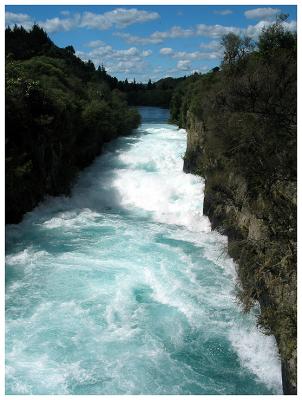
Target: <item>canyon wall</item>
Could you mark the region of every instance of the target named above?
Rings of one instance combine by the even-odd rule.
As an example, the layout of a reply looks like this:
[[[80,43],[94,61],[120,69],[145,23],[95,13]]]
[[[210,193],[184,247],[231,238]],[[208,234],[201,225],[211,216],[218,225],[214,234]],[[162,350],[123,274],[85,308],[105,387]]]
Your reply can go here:
[[[207,145],[209,133],[206,128],[205,123],[199,119],[192,113],[188,112],[186,126],[188,134],[187,139],[187,149],[184,159],[184,171],[200,174],[205,178],[204,212],[210,219],[213,228],[228,236],[228,251],[230,255],[237,263],[238,281],[237,294],[245,310],[248,311],[255,301],[259,302],[261,311],[258,321],[260,327],[264,332],[275,335],[280,354],[282,369],[283,386],[285,394],[295,394],[297,374],[296,369],[297,354],[296,345],[296,271],[294,267],[296,263],[295,222],[296,196],[296,186],[291,182],[277,182],[271,187],[270,195],[260,191],[255,195],[250,193],[247,180],[228,164],[223,164],[213,149],[209,155]]]

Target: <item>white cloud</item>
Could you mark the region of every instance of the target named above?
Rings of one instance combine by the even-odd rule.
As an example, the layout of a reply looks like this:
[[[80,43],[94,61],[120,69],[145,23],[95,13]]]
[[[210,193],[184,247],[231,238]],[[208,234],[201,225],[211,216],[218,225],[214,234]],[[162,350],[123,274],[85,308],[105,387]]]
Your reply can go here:
[[[179,60],[177,64],[177,69],[179,70],[186,71],[191,70],[191,65],[189,60]]]
[[[175,59],[188,60],[186,61],[203,60],[209,60],[218,59],[222,57],[222,52],[215,51],[211,52],[193,51],[195,52],[175,51],[170,48],[164,48],[160,49],[160,54],[169,56]]]
[[[191,29],[184,29],[178,26],[175,26],[170,29],[170,30],[162,32],[158,31],[154,32],[150,37],[160,39],[160,40],[168,38],[182,38],[189,37],[194,35],[194,31]]]
[[[116,58],[124,57],[128,58],[129,57],[136,56],[140,54],[137,48],[133,47],[125,50],[117,50],[113,53],[113,57],[118,57]]]
[[[253,10],[248,10],[244,12],[245,17],[249,19],[266,20],[270,20],[276,16],[281,10],[277,8],[265,7],[260,7],[262,8],[251,9]]]
[[[216,51],[220,50],[222,46],[219,41],[215,40],[213,40],[207,43],[202,43],[200,44],[200,48],[210,50],[216,50]]]
[[[89,52],[85,54],[92,59],[101,61],[105,59],[110,60],[122,60],[126,61],[130,59],[140,61],[144,56],[145,58],[144,52],[141,53],[137,48],[133,47],[123,50],[116,50],[111,47],[113,46],[106,45],[105,46],[101,46],[93,49]]]
[[[218,24],[214,25],[199,24],[196,28],[196,35],[198,36],[202,36],[215,38],[219,38],[224,35],[231,32],[237,34],[241,33],[240,32],[240,28],[231,26],[226,26],[220,25]]]
[[[163,42],[167,39],[182,38],[186,38],[196,36],[202,36],[217,39],[226,34],[232,32],[239,35],[242,29],[232,26],[214,25],[200,24],[195,26],[195,28],[185,29],[178,26],[173,27],[167,31],[158,31],[154,32],[150,35],[145,37],[133,35],[126,33],[117,32],[113,34],[122,38],[128,43],[131,44],[141,45],[150,44],[158,44]]]
[[[142,50],[142,55],[143,57],[147,57],[151,55],[152,53],[152,51],[150,50],[144,50],[143,52]]]
[[[82,51],[77,51],[76,50],[75,55],[80,58],[84,61],[87,62],[89,58],[87,53],[86,53]]]
[[[70,15],[70,11],[68,10],[63,10],[59,13],[64,16],[69,16]]]
[[[21,25],[26,29],[30,29],[33,24],[34,23],[31,17],[27,14],[20,13],[6,12],[5,15],[5,22],[6,26],[10,25],[11,26],[15,25],[19,26]]]
[[[57,17],[44,20],[46,21],[37,21],[38,25],[45,29],[49,33],[60,31],[68,31],[75,27],[79,23],[80,19],[80,15],[76,13],[73,17],[67,18],[61,18]],[[34,23],[33,19],[29,15],[25,14],[19,13],[6,12],[6,25],[16,25],[20,26],[21,25],[26,29],[30,29]]]
[[[272,23],[267,20],[262,20],[264,21],[260,21],[255,25],[250,25],[245,29],[243,31],[244,34],[250,37],[256,41],[259,35],[262,31],[262,29],[267,27]],[[287,31],[288,30],[292,32],[296,31],[297,27],[296,21],[291,21],[289,22],[285,21],[281,23]]]
[[[160,54],[164,55],[168,55],[173,54],[173,52],[172,48],[161,48],[160,50]]]
[[[131,47],[127,49],[115,49],[111,46],[103,43],[97,47],[95,46],[97,41],[88,44],[92,45],[90,51],[86,52],[79,52],[75,53],[86,62],[89,58],[97,66],[103,64],[108,72],[114,74],[120,74],[118,73],[127,74],[133,74],[138,75],[143,70],[145,74],[148,67],[148,63],[144,60],[153,53],[151,50],[140,50],[135,47]]]
[[[285,29],[291,31],[291,32],[295,32],[297,29],[297,23],[296,21],[292,21],[288,22],[286,21],[282,23]]]
[[[147,37],[143,37],[132,35],[128,33],[121,33],[117,32],[113,34],[122,38],[128,43],[131,44],[143,45],[148,44],[157,44],[162,43],[165,39],[174,38],[185,38],[189,37],[194,36],[194,30],[190,29],[184,29],[178,26],[174,26],[167,31],[154,31],[151,35]]]
[[[107,71],[111,74],[127,74],[128,76],[132,74],[136,76],[138,76],[146,73],[147,69],[147,64],[143,61],[139,61],[139,62],[131,60],[122,60],[116,63],[112,63],[104,62],[104,65]]]
[[[69,18],[62,18],[54,17],[56,18],[47,19],[44,21],[39,21],[38,24],[48,32],[50,33],[54,32],[65,31],[69,31],[75,28],[79,25],[81,17],[80,14],[76,14]]]
[[[214,14],[223,15],[221,16],[233,14],[233,11],[229,9],[225,9],[223,10],[214,10]]]
[[[131,44],[141,45],[152,44],[157,44],[162,42],[162,40],[157,39],[149,37],[142,37],[134,35],[132,35],[128,33],[118,32],[114,32],[113,35],[116,36],[120,37],[125,40],[126,43]]]
[[[179,51],[181,52],[176,52],[171,56],[174,58],[178,58],[190,60],[194,60],[199,59],[203,57],[203,53],[197,51],[193,52],[189,52]],[[208,54],[206,53],[205,53],[206,55]]]
[[[231,26],[215,25],[200,24],[195,27],[196,28],[184,29],[178,26],[173,27],[167,31],[157,31],[146,37],[137,36],[126,33],[122,33],[118,32],[113,34],[122,38],[128,43],[133,44],[141,45],[150,44],[158,44],[162,42],[167,39],[182,38],[186,38],[196,36],[202,36],[217,39],[227,33],[232,32],[236,34],[240,34],[241,30],[240,28]]]
[[[156,12],[151,12],[143,10],[139,10],[134,8],[131,9],[117,8],[114,10],[100,14],[89,12],[85,12],[82,14],[72,14],[67,10],[61,11],[61,14],[67,18],[56,17],[37,22],[39,25],[45,29],[49,33],[61,31],[69,31],[76,28],[83,28],[104,30],[112,28],[124,28],[130,25],[138,23],[142,23],[160,18],[160,15]],[[27,29],[31,27],[33,23],[32,18],[26,14],[7,12],[6,15],[6,25],[22,25]]]
[[[91,41],[87,43],[87,47],[91,47],[92,48],[104,46],[106,44],[101,40],[93,40],[95,41]]]
[[[200,67],[199,72],[206,72],[210,70],[209,66],[207,65],[203,65],[205,66]]]
[[[112,23],[117,25],[119,27],[125,27],[132,24],[138,23],[142,23],[160,18],[160,15],[156,12],[150,12],[143,10],[139,10],[134,8],[132,9],[127,9],[119,8],[104,14],[105,17],[111,19]]]
[[[123,32],[114,32],[113,35],[120,37],[130,44],[135,45],[158,44],[163,43],[166,39],[187,38],[195,36],[201,36],[213,39],[210,43],[200,45],[201,49],[211,50],[216,53],[220,51],[218,40],[224,35],[230,32],[237,34],[246,34],[256,39],[263,28],[269,25],[270,21],[270,17],[275,16],[280,10],[276,8],[266,7],[245,11],[246,18],[262,18],[259,22],[254,25],[250,25],[245,28],[241,28],[233,26],[199,24],[191,28],[183,28],[179,26],[174,26],[166,31],[156,31],[145,37]],[[90,12],[86,12],[82,14],[72,14],[67,10],[61,11],[61,14],[66,16],[66,18],[61,18],[57,17],[44,20],[37,23],[49,33],[61,31],[68,31],[78,28],[96,29],[103,30],[111,28],[123,28],[136,23],[141,23],[159,18],[159,13],[135,9],[117,8],[113,10],[102,14],[97,14]],[[34,22],[28,14],[8,12],[6,12],[6,25],[23,25],[25,29],[30,29]],[[296,21],[283,22],[284,26],[292,31],[296,29]],[[92,41],[88,46],[94,48],[103,45],[98,41]],[[167,55],[169,50],[161,50],[161,54]],[[228,10],[215,10],[221,13]]]
[[[104,14],[97,14],[90,12],[85,12],[82,16],[81,22],[80,25],[82,27],[89,28],[93,28],[101,30],[106,30],[112,27],[112,21],[111,21],[104,16]]]
[[[80,27],[92,28],[101,30],[105,30],[113,27],[120,28],[124,28],[130,25],[137,23],[142,23],[153,20],[157,19],[161,16],[156,12],[150,12],[142,10],[134,9],[136,8],[130,9],[118,8],[106,13],[101,14],[97,14],[90,12],[85,12],[82,16]]]
[[[245,34],[250,37],[254,39],[256,39],[262,31],[262,29],[270,25],[271,24],[267,21],[260,21],[255,25],[249,25],[244,31]]]

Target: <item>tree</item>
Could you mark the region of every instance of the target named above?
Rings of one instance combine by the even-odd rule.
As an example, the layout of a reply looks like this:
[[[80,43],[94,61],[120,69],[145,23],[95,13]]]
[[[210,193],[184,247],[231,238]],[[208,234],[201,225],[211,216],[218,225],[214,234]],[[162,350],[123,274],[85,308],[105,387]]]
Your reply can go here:
[[[41,28],[36,25],[29,31],[21,27],[7,28],[6,33],[6,105],[6,223],[19,222],[24,212],[31,210],[47,194],[56,195],[62,193],[66,193],[79,168],[88,165],[100,151],[103,142],[128,132],[139,124],[139,116],[136,110],[128,108],[122,95],[116,95],[111,88],[118,83],[117,79],[107,75],[103,65],[96,71],[92,61],[85,62],[76,56],[72,46],[58,48]]]
[[[251,38],[247,36],[241,37],[231,32],[223,36],[221,43],[224,47],[224,55],[223,64],[231,65],[241,60],[249,53],[253,50],[255,46]]]
[[[284,23],[287,20],[288,16],[287,14],[281,14],[276,18],[276,22],[268,27],[263,29],[261,35],[259,36],[258,47],[261,53],[265,53],[270,52],[279,48],[284,48],[291,49],[296,47],[296,43],[297,39],[296,34],[291,32],[285,28]]]
[[[65,49],[67,52],[67,53],[71,54],[75,54],[75,50],[74,50],[73,46],[69,45],[70,46],[66,46]]]
[[[239,54],[240,44],[241,46],[241,40],[239,36],[233,33],[229,33],[225,35],[224,35],[222,39],[221,43],[224,47],[224,58],[223,60],[225,64],[232,64],[236,62],[238,58]]]

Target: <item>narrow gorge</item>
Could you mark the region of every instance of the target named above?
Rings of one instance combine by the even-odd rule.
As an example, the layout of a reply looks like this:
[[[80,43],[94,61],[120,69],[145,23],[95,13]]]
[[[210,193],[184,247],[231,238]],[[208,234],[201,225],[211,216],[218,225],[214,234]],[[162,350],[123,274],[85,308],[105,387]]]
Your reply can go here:
[[[280,365],[275,341],[258,330],[256,326],[257,307],[248,315],[243,315],[234,294],[236,278],[235,267],[226,250],[227,238],[211,229],[209,221],[202,213],[204,183],[200,177],[184,173],[182,156],[186,147],[186,132],[168,123],[167,110],[140,108],[143,123],[133,134],[119,138],[106,145],[104,153],[82,172],[69,197],[64,196],[51,198],[26,215],[21,223],[7,226],[6,285],[6,394],[259,394],[282,394]]]
[[[106,40],[129,41],[152,44],[156,50],[132,48],[115,49],[101,40],[78,43],[80,51],[60,40],[64,47],[56,46],[44,29],[34,23],[6,27],[5,176],[6,267],[5,272],[5,320],[6,394],[19,395],[264,395],[297,394],[297,38],[294,22],[276,9],[242,10],[242,18],[274,11],[274,19],[259,25],[251,37],[244,35],[252,29],[224,28],[219,40],[197,43],[203,51],[188,52],[161,46],[163,42],[185,34],[182,39],[193,41],[205,32],[200,24],[185,30],[175,27],[165,32],[156,31],[146,38],[119,32],[136,16],[157,23],[160,13],[125,7],[101,13],[97,19],[113,30]],[[123,67],[129,72],[134,65],[140,75],[148,57],[177,63],[172,76],[165,76],[161,65],[155,70],[162,77],[156,81],[132,82],[109,74]],[[208,56],[209,48],[219,62],[205,73],[189,71],[189,64]],[[78,28],[87,34],[85,21],[95,14],[80,11],[72,21],[83,21]],[[219,15],[210,9],[209,19],[231,16],[232,11]],[[102,62],[114,61],[107,71]],[[8,11],[9,20],[21,16]],[[71,11],[61,10],[68,20]]]

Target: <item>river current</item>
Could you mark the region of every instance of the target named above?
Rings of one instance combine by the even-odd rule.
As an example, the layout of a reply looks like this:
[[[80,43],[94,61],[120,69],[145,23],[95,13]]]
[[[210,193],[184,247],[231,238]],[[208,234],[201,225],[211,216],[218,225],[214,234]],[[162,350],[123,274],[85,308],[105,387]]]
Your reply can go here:
[[[104,151],[91,166],[82,171],[70,197],[49,198],[25,216],[20,224],[6,226],[6,394],[282,394],[280,364],[274,339],[264,335],[256,328],[256,310],[248,315],[242,314],[234,293],[236,278],[235,265],[226,253],[227,238],[210,229],[209,219],[202,214],[204,181],[199,177],[183,173],[183,157],[186,146],[186,132],[168,123],[168,111],[154,108],[140,108],[144,123],[131,135],[120,137],[106,146]]]

